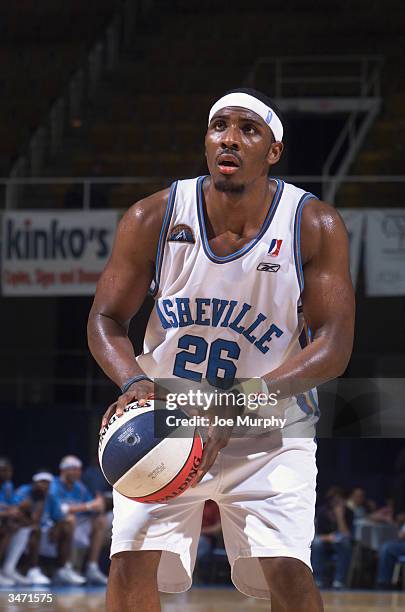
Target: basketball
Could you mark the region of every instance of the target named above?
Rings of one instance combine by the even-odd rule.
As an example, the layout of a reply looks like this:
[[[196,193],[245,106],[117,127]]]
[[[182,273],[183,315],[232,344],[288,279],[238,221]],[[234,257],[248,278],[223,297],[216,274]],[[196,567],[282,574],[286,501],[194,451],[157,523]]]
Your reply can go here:
[[[100,434],[99,451],[99,460],[104,476],[117,492],[135,501],[146,503],[166,502],[184,492],[193,483],[202,454],[202,442],[199,432],[183,420],[188,418],[185,412],[179,409],[173,410],[155,409],[154,402],[150,401],[140,408],[137,402],[130,403],[121,417],[113,416]],[[179,426],[167,425],[167,419],[169,415],[172,421],[182,420]]]

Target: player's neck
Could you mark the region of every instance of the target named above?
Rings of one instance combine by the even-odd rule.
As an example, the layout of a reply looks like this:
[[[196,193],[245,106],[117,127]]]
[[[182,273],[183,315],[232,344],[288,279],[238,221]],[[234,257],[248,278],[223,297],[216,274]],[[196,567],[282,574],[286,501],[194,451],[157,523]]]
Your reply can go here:
[[[205,208],[210,222],[215,229],[219,231],[228,230],[236,234],[243,235],[244,228],[254,226],[260,227],[264,221],[273,196],[276,190],[276,186],[275,182],[269,182],[266,176],[261,178],[246,186],[242,193],[237,193],[220,191],[216,189],[211,179],[208,179],[206,187],[204,188]]]

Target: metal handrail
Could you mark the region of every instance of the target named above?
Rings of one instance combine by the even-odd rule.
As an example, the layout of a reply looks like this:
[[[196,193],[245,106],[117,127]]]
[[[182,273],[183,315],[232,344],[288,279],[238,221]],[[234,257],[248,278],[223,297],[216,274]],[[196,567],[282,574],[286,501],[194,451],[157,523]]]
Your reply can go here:
[[[334,202],[337,191],[362,144],[366,135],[379,111],[381,103],[379,98],[380,92],[380,75],[383,62],[383,56],[375,55],[355,55],[307,56],[282,56],[277,58],[263,57],[256,60],[246,78],[246,84],[255,84],[255,78],[259,67],[267,64],[274,67],[274,86],[275,94],[278,99],[282,99],[286,85],[306,84],[319,86],[318,93],[319,97],[323,85],[337,85],[358,84],[359,88],[358,93],[359,99],[363,100],[371,96],[371,104],[359,125],[356,120],[360,117],[358,109],[352,111],[342,131],[338,137],[323,166],[322,173],[324,178],[322,182],[324,199]],[[345,66],[350,64],[358,67],[358,74],[325,75],[321,68],[317,75],[285,74],[287,66],[301,66],[308,65],[322,66],[334,64]],[[331,169],[336,164],[336,171],[331,174]],[[339,91],[335,91],[335,97],[339,97]],[[343,153],[341,161],[339,159],[339,153]]]
[[[254,82],[258,68],[267,64],[274,67],[274,86],[275,96],[279,98],[283,97],[283,84],[306,83],[331,84],[342,83],[359,83],[359,95],[365,97],[369,91],[373,91],[373,95],[378,96],[379,75],[383,61],[383,56],[375,54],[367,55],[353,55],[339,55],[317,56],[314,55],[298,56],[261,57],[256,59],[246,78],[246,84],[250,84]],[[312,64],[316,65],[335,64],[349,64],[359,66],[359,72],[358,76],[350,76],[346,75],[338,76],[332,76],[328,75],[322,76],[289,76],[285,75],[285,68],[289,65],[301,65],[304,64]],[[374,68],[370,75],[369,67]],[[338,91],[336,95],[340,95]]]
[[[137,184],[146,185],[160,183],[170,185],[173,177],[147,177],[143,176],[127,177],[118,176],[120,177],[44,177],[0,178],[0,185],[11,185],[15,186],[32,185],[53,185],[60,184],[70,185],[75,184],[84,185],[82,205],[84,210],[91,209],[91,186],[98,184],[104,185]],[[394,183],[401,184],[405,183],[405,174],[401,175],[346,175],[343,180],[337,175],[330,175],[326,172],[322,175],[285,175],[281,176],[274,174],[274,178],[281,178],[286,182],[295,184],[306,183],[318,183],[322,185],[323,193],[323,198],[327,201],[333,203],[334,199],[329,196],[326,192],[331,189],[335,195],[338,185],[346,183],[359,183],[363,184],[372,183]],[[3,201],[3,210],[8,210],[7,200]],[[343,143],[346,132],[342,132],[341,137]],[[46,204],[43,208],[47,208]]]

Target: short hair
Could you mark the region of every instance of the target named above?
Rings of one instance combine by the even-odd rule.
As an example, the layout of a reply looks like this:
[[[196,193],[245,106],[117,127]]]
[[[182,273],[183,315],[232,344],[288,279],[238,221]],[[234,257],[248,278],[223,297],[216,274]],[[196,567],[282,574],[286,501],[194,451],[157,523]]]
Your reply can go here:
[[[227,91],[223,94],[224,96],[233,93],[244,93],[256,98],[262,102],[267,106],[273,109],[284,125],[285,123],[283,116],[279,108],[275,102],[268,96],[262,92],[252,88],[236,88]]]

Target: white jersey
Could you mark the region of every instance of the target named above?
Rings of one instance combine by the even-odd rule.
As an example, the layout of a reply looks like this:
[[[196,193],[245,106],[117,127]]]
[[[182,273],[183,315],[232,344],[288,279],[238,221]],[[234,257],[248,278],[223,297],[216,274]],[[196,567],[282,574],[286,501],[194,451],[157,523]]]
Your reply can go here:
[[[300,252],[300,223],[303,206],[313,195],[279,179],[273,179],[278,185],[264,222],[256,237],[239,250],[226,256],[218,256],[213,253],[208,242],[205,219],[202,188],[205,177],[176,181],[172,186],[158,244],[155,277],[150,290],[156,301],[146,329],[143,353],[137,358],[140,368],[153,378],[168,378],[177,377],[196,382],[206,378],[214,385],[220,385],[224,379],[260,377],[270,372],[302,350],[310,340],[310,333],[303,318],[301,296],[304,283]],[[317,420],[318,412],[316,393],[315,389],[284,401],[290,412],[288,421]]]

